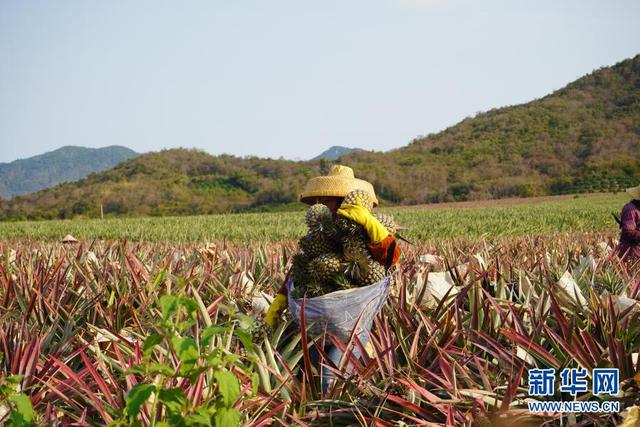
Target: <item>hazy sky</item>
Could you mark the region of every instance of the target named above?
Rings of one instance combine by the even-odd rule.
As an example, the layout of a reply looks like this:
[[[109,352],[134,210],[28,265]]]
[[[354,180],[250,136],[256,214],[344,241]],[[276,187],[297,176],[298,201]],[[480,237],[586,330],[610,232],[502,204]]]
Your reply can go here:
[[[332,145],[354,146],[384,151],[404,145],[417,135],[436,132],[480,111],[538,98],[601,66],[610,65],[640,52],[640,1],[541,0],[529,1],[430,0],[302,1],[63,1],[2,0],[0,7],[0,162],[31,156],[65,145],[101,146],[119,144],[142,152],[177,146],[200,148],[212,153],[308,159]]]

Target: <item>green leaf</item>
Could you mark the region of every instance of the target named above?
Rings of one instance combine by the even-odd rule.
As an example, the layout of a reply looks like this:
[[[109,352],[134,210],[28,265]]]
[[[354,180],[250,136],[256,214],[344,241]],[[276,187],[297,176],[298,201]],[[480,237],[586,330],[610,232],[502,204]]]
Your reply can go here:
[[[215,418],[215,423],[216,427],[235,427],[239,425],[240,419],[240,415],[238,411],[234,409],[228,408],[222,408],[217,411]]]
[[[151,395],[156,389],[155,385],[151,384],[137,384],[130,390],[126,397],[125,402],[126,400],[125,412],[131,417],[136,417],[140,411],[140,407],[148,400]]]
[[[196,324],[196,321],[192,319],[187,319],[187,320],[180,322],[176,325],[178,330],[181,331],[185,331],[189,329]]]
[[[226,354],[223,359],[224,362],[222,363],[226,366],[230,366],[234,364],[236,362],[242,358],[238,355],[234,354]]]
[[[126,370],[125,370],[124,374],[126,375],[133,374],[144,375],[146,372],[145,368],[144,368],[141,366],[134,366],[130,368]]]
[[[29,397],[23,394],[14,394],[8,397],[13,406],[10,417],[11,422],[10,425],[19,426],[27,426],[31,425],[33,418],[33,409],[31,401]]]
[[[210,366],[215,367],[222,366],[223,362],[222,358],[217,354],[211,354],[206,357],[206,359]]]
[[[210,414],[209,409],[203,406],[201,406],[196,409],[194,413],[184,418],[184,421],[187,426],[203,426],[212,427],[211,419],[212,417],[211,412]]]
[[[197,347],[196,342],[193,338],[173,337],[172,340],[172,344],[181,364],[180,372],[185,373],[194,367],[197,362],[200,355]]]
[[[260,378],[258,374],[259,373],[254,372],[251,378],[252,386],[251,388],[254,395],[256,395],[257,394],[260,383]]]
[[[235,375],[229,371],[218,371],[213,374],[218,384],[218,389],[223,398],[224,405],[230,408],[239,396],[240,392],[240,387],[239,382]]]
[[[147,372],[150,375],[155,375],[159,374],[168,377],[173,377],[175,373],[175,370],[166,364],[158,363],[152,363],[148,365]]]
[[[179,388],[165,389],[161,389],[158,394],[159,401],[163,403],[166,407],[170,414],[175,415],[181,414],[183,408],[186,402],[186,397],[183,389],[178,387]]]
[[[19,384],[23,381],[24,377],[23,375],[11,375],[7,377],[6,376],[6,381],[8,384],[15,385]]]
[[[143,344],[143,353],[146,358],[152,351],[155,346],[159,344],[163,341],[163,336],[157,333],[155,333],[146,338]]]
[[[241,342],[247,351],[252,352],[253,350],[253,344],[251,334],[243,330],[236,330],[235,333],[238,338]]]
[[[167,320],[169,317],[175,313],[178,307],[179,300],[176,296],[170,295],[162,295],[159,302],[161,310],[163,320]]]
[[[210,343],[212,338],[216,335],[220,335],[225,333],[227,329],[225,327],[217,325],[211,325],[202,331],[201,338],[201,346],[206,347]]]
[[[186,309],[187,313],[193,317],[195,317],[194,314],[197,314],[198,309],[198,305],[194,299],[183,297],[180,300],[180,304]]]
[[[164,278],[165,274],[165,271],[162,270],[158,272],[158,273],[154,279],[152,286],[153,288],[154,289],[158,287]]]

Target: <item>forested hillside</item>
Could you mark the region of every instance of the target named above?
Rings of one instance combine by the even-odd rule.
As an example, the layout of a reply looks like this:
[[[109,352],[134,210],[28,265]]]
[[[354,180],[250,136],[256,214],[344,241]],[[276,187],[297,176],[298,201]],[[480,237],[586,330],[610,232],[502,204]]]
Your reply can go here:
[[[407,146],[386,153],[357,152],[346,155],[341,161],[354,166],[364,177],[372,181],[383,198],[398,203],[419,203],[439,201],[495,198],[609,190],[614,191],[640,182],[640,54],[634,58],[594,72],[541,99],[522,105],[495,109],[464,120],[440,133],[416,140]]]
[[[387,152],[354,151],[336,160],[353,167],[357,176],[370,180],[383,203],[414,204],[443,201],[481,199],[599,191],[617,191],[640,182],[640,55],[611,67],[600,69],[541,99],[520,105],[495,109],[464,120],[442,132],[416,140],[407,146]],[[209,155],[195,150],[176,149],[143,155],[125,162],[111,170],[91,175],[80,181],[0,202],[0,218],[66,218],[76,216],[99,216],[101,204],[106,215],[173,215],[296,208],[297,197],[307,179],[327,170],[331,163],[326,160],[305,162]]]

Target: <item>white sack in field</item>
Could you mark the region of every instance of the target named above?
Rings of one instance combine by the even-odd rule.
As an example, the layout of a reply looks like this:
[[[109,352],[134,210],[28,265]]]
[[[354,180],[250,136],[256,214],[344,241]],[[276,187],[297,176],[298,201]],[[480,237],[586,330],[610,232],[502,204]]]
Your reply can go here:
[[[357,323],[357,334],[370,330],[374,317],[383,306],[389,293],[390,283],[390,276],[369,286],[337,291],[305,300],[305,321],[310,324],[314,323],[309,332],[314,335],[321,335],[326,325],[326,331],[345,341],[348,340]],[[294,286],[290,279],[287,284],[289,309],[294,319],[299,322],[302,300],[293,297],[292,293]]]
[[[578,304],[582,306],[586,306],[587,302],[585,298],[573,277],[567,270],[557,283],[560,288],[565,292],[568,297],[574,304]]]
[[[424,254],[419,256],[419,262],[423,264],[440,265],[442,264],[444,260],[442,256],[431,254]]]
[[[608,304],[608,302],[610,296],[615,307],[619,312],[623,312],[627,310],[631,307],[635,307],[630,310],[629,314],[634,313],[640,311],[640,302],[634,299],[630,298],[625,295],[612,295],[605,291],[602,295],[602,300],[604,304]]]
[[[449,296],[459,293],[459,289],[454,283],[451,273],[447,271],[437,272],[429,272],[427,276],[427,272],[421,271],[416,274],[416,282],[412,294],[410,298],[414,299],[421,293],[423,288],[426,288],[421,303],[422,306],[427,307],[435,307],[449,291]],[[426,275],[427,277],[426,283],[424,279]]]
[[[254,312],[259,313],[266,314],[271,303],[273,299],[272,297],[263,292],[259,292],[258,295],[252,297],[251,304]]]

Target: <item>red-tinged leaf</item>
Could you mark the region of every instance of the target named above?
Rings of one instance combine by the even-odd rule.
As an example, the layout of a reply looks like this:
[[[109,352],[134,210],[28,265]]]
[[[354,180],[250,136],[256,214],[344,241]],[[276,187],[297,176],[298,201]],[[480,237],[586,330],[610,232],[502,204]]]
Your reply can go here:
[[[518,387],[520,384],[526,363],[522,362],[519,370],[515,378],[511,377],[507,386],[504,396],[502,400],[502,405],[501,409],[506,411],[516,395]]]
[[[427,412],[423,409],[409,401],[400,397],[390,394],[383,395],[386,399],[398,404],[404,408],[411,410],[412,412],[425,418],[432,418],[432,415]]]
[[[442,373],[443,377],[447,382],[446,384],[446,388],[449,389],[453,388],[453,383],[455,380],[453,377],[453,372],[450,364],[445,358],[443,354],[441,353],[438,358],[438,364]]]
[[[420,374],[420,378],[437,388],[441,388],[446,389],[450,388],[450,384],[447,379],[435,373],[434,371],[418,366],[417,369]]]
[[[304,369],[311,391],[311,397],[314,401],[318,396],[315,383],[312,372],[312,367],[308,343],[305,318],[305,304],[306,298],[303,298],[300,308],[300,323],[301,342],[303,353],[303,359]]]
[[[393,427],[396,425],[376,417],[365,417],[365,420],[372,424],[376,427]]]
[[[442,400],[437,396],[411,379],[400,379],[399,377],[398,382],[415,391],[416,391],[430,403],[438,403]],[[442,410],[442,407],[439,405],[432,405],[439,410]]]
[[[265,414],[265,415],[260,418],[253,423],[251,424],[257,427],[258,427],[271,424],[272,417],[279,411],[286,407],[287,402],[282,402],[282,403],[276,406]]]
[[[523,347],[524,347],[525,351],[533,353],[544,359],[543,360],[555,369],[559,369],[561,365],[560,361],[557,359],[546,350],[536,343],[533,342],[533,340],[520,334],[515,331],[511,330],[503,330],[502,335],[506,338],[513,341]]]
[[[208,311],[209,316],[214,316],[217,309],[217,307],[223,300],[224,302],[224,296],[220,296],[214,300],[207,308],[207,313]]]
[[[113,391],[109,390],[109,388],[102,377],[98,372],[91,361],[83,351],[80,355],[87,369],[105,398],[114,410],[118,405],[113,396]]]
[[[591,335],[587,331],[583,330],[579,332],[582,340],[582,341],[588,349],[588,353],[591,360],[592,364],[591,366],[595,367],[598,366],[602,355],[602,351],[597,343],[593,339]]]
[[[287,362],[285,361],[280,353],[276,351],[273,352],[275,356],[280,363],[283,368],[287,373],[288,375],[287,381],[282,381],[287,383],[289,391],[291,391],[295,388],[300,389],[301,383],[297,377],[289,367]]]
[[[491,392],[493,392],[494,391],[490,381],[488,377],[485,372],[485,370],[480,364],[480,359],[474,355],[473,358],[474,363],[476,367],[478,374],[481,378],[484,388],[484,390]]]
[[[107,422],[111,422],[113,420],[103,406],[100,400],[91,390],[87,383],[84,381],[63,362],[55,357],[52,357],[53,361],[66,376],[74,380],[75,384],[80,388],[83,389],[86,395],[81,395],[90,403],[92,403],[101,415]]]
[[[572,346],[567,342],[548,326],[544,325],[544,329],[547,334],[552,338],[553,338],[554,342],[564,349],[567,353],[575,359],[583,366],[587,367],[589,366],[589,362],[583,358],[580,352],[576,351],[576,347]],[[535,350],[532,344],[532,349],[535,353]],[[559,369],[559,367],[553,366],[555,369]]]
[[[44,394],[46,389],[50,390],[53,394],[57,395],[61,399],[68,404],[72,404],[73,403],[69,396],[63,391],[69,388],[68,386],[58,380],[55,380],[51,378],[46,379],[38,378],[40,384],[41,384],[45,387],[37,395]],[[52,400],[53,396],[49,394],[40,400],[34,401],[36,403],[43,401],[48,402]],[[59,390],[53,383],[58,382],[64,386],[64,390]]]

